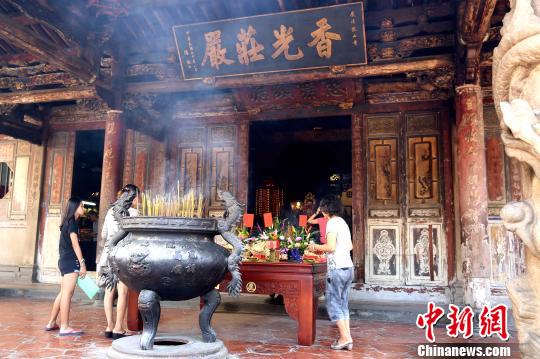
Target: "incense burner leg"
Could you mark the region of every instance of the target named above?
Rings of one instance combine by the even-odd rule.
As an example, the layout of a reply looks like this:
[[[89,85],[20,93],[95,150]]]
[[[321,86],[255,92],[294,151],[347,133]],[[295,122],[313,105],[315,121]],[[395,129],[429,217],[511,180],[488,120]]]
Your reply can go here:
[[[214,313],[219,305],[221,301],[221,297],[219,292],[216,288],[201,297],[203,300],[204,304],[201,311],[199,315],[199,325],[202,333],[203,341],[208,343],[211,342],[215,342],[217,338],[216,334],[211,325],[211,320]]]
[[[139,295],[138,306],[140,312],[143,320],[143,331],[141,337],[140,346],[142,350],[149,350],[153,349],[155,334],[156,336],[161,311],[159,297],[155,292],[148,290],[142,290]]]

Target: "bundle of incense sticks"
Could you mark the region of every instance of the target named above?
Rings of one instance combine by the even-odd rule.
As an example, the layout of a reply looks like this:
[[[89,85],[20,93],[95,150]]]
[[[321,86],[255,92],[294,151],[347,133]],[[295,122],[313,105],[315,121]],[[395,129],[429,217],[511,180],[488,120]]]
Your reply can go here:
[[[140,215],[144,216],[175,217],[193,217],[202,218],[204,211],[205,203],[202,193],[196,194],[193,190],[182,196],[180,195],[179,186],[177,186],[177,191],[174,195],[170,194],[162,195],[153,195],[150,191],[141,193]]]

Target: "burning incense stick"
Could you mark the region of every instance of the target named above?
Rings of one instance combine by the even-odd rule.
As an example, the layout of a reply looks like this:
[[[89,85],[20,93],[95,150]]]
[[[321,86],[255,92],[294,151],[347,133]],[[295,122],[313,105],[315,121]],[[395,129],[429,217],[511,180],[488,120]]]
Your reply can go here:
[[[206,204],[203,196],[201,193],[197,194],[192,190],[183,196],[180,195],[180,187],[178,182],[177,189],[177,193],[174,195],[169,194],[165,195],[152,195],[151,191],[141,193],[141,215],[144,216],[192,217],[202,218]]]

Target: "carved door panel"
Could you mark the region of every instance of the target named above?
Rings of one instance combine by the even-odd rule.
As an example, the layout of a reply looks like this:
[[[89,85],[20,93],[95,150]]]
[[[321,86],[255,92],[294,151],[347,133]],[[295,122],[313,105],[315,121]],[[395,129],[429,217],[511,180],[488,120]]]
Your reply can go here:
[[[439,113],[393,113],[391,114],[366,115],[367,147],[367,175],[368,181],[367,210],[367,230],[368,236],[366,252],[366,279],[367,283],[390,284],[441,284],[446,282],[446,257],[444,233],[442,226],[441,175],[439,128]]]
[[[402,257],[402,223],[400,201],[401,192],[399,174],[401,170],[399,150],[398,146],[399,140],[399,113],[379,115],[366,116],[367,140],[367,184],[368,188],[367,203],[368,214],[367,227],[368,238],[366,242],[368,246],[366,253],[366,283],[397,284],[402,283],[403,272]]]
[[[218,188],[236,195],[236,147],[237,129],[236,125],[215,125],[208,128],[208,153],[209,157],[207,173],[209,193],[210,198],[209,205],[210,215],[217,216],[221,216],[223,212],[223,207],[217,195]]]
[[[177,167],[179,170],[179,176],[178,181],[174,187],[179,186],[180,195],[184,195],[192,191],[199,193],[204,193],[205,189],[204,184],[204,172],[206,141],[206,129],[203,127],[190,127],[182,130],[179,137],[180,141],[178,148],[177,159]]]
[[[151,142],[149,137],[142,134],[142,133],[132,130],[127,130],[125,142],[124,171],[123,184],[132,183],[144,191],[149,189],[149,185],[148,180],[150,176],[149,173],[151,153]]]
[[[237,168],[236,153],[237,125],[217,125],[182,128],[180,132],[176,156],[176,177],[174,181],[174,192],[178,186],[182,196],[192,190],[203,194],[207,200],[206,206],[209,216],[219,217],[223,215],[222,205],[217,196],[217,190],[221,189],[236,194],[237,186],[236,182],[237,178],[236,172]]]
[[[406,146],[406,177],[407,181],[406,190],[405,214],[407,223],[406,242],[406,283],[415,285],[424,284],[445,284],[447,280],[447,268],[446,243],[443,230],[441,181],[442,177],[442,162],[440,158],[441,149],[440,132],[440,117],[438,112],[427,112],[423,113],[405,113],[403,117],[404,121],[404,142]]]

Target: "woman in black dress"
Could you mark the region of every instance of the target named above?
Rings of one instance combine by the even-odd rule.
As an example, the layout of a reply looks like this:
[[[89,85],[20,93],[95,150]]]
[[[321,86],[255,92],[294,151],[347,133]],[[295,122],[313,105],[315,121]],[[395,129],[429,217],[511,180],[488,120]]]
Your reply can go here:
[[[86,267],[82,252],[79,243],[79,230],[77,222],[80,217],[84,214],[84,210],[82,202],[79,198],[73,197],[69,199],[64,211],[60,227],[59,258],[58,265],[62,277],[61,284],[61,289],[54,302],[50,319],[46,327],[46,331],[59,330],[59,336],[70,336],[83,334],[82,329],[74,329],[69,326],[69,316],[71,301],[78,277],[84,278],[86,274]],[[60,326],[57,325],[57,319],[59,313],[60,315]]]

